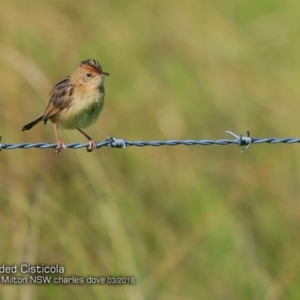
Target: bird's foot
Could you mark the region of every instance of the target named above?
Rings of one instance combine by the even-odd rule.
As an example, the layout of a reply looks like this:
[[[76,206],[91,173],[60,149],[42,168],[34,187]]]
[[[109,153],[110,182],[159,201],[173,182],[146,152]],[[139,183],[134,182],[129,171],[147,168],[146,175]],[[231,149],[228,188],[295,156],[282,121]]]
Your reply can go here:
[[[88,141],[89,145],[87,148],[88,153],[89,152],[91,152],[94,150],[92,149],[97,149],[97,145],[95,141],[93,139],[89,139]]]
[[[56,152],[55,150],[54,154],[58,154],[59,156],[63,156],[61,153],[62,150],[63,152],[66,148],[65,144],[58,140],[57,143]]]

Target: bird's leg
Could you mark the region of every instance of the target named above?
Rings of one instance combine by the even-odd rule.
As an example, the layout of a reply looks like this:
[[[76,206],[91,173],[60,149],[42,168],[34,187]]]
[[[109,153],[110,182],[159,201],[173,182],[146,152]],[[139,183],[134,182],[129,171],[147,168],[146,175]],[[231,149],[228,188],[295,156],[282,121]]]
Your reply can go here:
[[[76,129],[84,135],[88,140],[89,146],[87,147],[87,151],[90,152],[94,149],[97,149],[97,145],[95,141],[88,135],[83,131],[80,128],[76,127]]]
[[[63,150],[67,149],[66,148],[65,144],[58,139],[58,132],[57,123],[55,122],[53,122],[55,136],[57,144],[56,150],[57,151],[53,153],[55,154],[59,154],[58,155],[62,156],[60,152]]]

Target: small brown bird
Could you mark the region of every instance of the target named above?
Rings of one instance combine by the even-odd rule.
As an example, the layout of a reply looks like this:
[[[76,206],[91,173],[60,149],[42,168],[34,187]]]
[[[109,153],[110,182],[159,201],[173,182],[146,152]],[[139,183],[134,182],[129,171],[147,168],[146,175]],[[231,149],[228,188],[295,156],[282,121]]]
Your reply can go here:
[[[55,86],[50,93],[50,100],[46,108],[44,113],[23,127],[22,131],[30,129],[42,120],[46,124],[49,119],[53,123],[55,136],[57,144],[56,153],[59,154],[61,150],[65,150],[66,146],[58,139],[58,129],[76,129],[82,133],[88,140],[89,145],[86,149],[90,152],[97,147],[96,142],[88,135],[80,129],[89,126],[97,120],[103,107],[104,103],[105,90],[104,89],[104,77],[109,75],[109,73],[103,72],[102,68],[98,61],[92,59],[88,59],[81,62],[80,64],[72,74],[57,84]]]

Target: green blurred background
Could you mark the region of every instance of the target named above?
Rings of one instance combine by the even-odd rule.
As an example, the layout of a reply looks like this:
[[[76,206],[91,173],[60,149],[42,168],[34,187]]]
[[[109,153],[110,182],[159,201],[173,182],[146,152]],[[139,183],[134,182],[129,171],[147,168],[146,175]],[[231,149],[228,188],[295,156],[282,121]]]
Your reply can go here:
[[[300,214],[299,189],[300,145],[253,145],[243,155],[237,146],[150,147],[118,149],[103,148],[88,154],[85,149],[64,151],[63,158],[53,154],[53,149],[3,150],[0,154],[0,264],[59,264],[66,268],[65,276],[136,276],[136,285],[0,285],[0,298],[5,300],[52,299],[148,299],[177,300],[206,299],[300,299]],[[300,6],[298,1],[260,0],[226,1],[173,0],[113,1],[41,1],[31,0],[25,1],[0,1],[0,133],[3,143],[42,142],[55,143],[52,126],[40,124],[29,131],[21,132],[22,126],[42,112],[48,102],[48,94],[53,85],[71,73],[82,59],[96,58],[111,75],[106,80],[106,103],[100,118],[87,132],[98,142],[112,136],[132,140],[203,139],[230,138],[224,130],[245,134],[248,129],[254,137],[299,137],[300,87]],[[66,143],[87,141],[76,131],[63,131],[59,136]]]

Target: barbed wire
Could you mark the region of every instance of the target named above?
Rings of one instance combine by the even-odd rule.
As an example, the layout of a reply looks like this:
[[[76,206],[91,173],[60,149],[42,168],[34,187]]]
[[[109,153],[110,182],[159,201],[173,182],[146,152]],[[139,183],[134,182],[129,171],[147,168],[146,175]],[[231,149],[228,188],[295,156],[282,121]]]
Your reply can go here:
[[[285,143],[287,144],[300,143],[300,138],[295,139],[293,138],[251,138],[248,130],[247,132],[247,136],[243,136],[242,134],[238,135],[230,131],[225,132],[231,135],[236,139],[202,140],[179,140],[157,141],[128,141],[123,139],[111,137],[102,142],[97,142],[97,149],[107,146],[113,148],[125,148],[131,146],[143,147],[146,146],[174,146],[183,145],[187,146],[200,145],[204,146],[215,145],[219,145],[223,146],[233,144],[240,146],[245,146],[242,152],[246,151],[253,144],[269,143],[272,144]],[[2,137],[0,135],[0,150],[11,150],[21,148],[21,149],[38,148],[44,149],[51,148],[56,148],[58,144],[36,143],[32,143],[10,144],[9,143],[3,144],[1,142]],[[67,145],[66,144],[66,148],[75,149],[86,148],[90,145],[87,143],[72,143]]]

